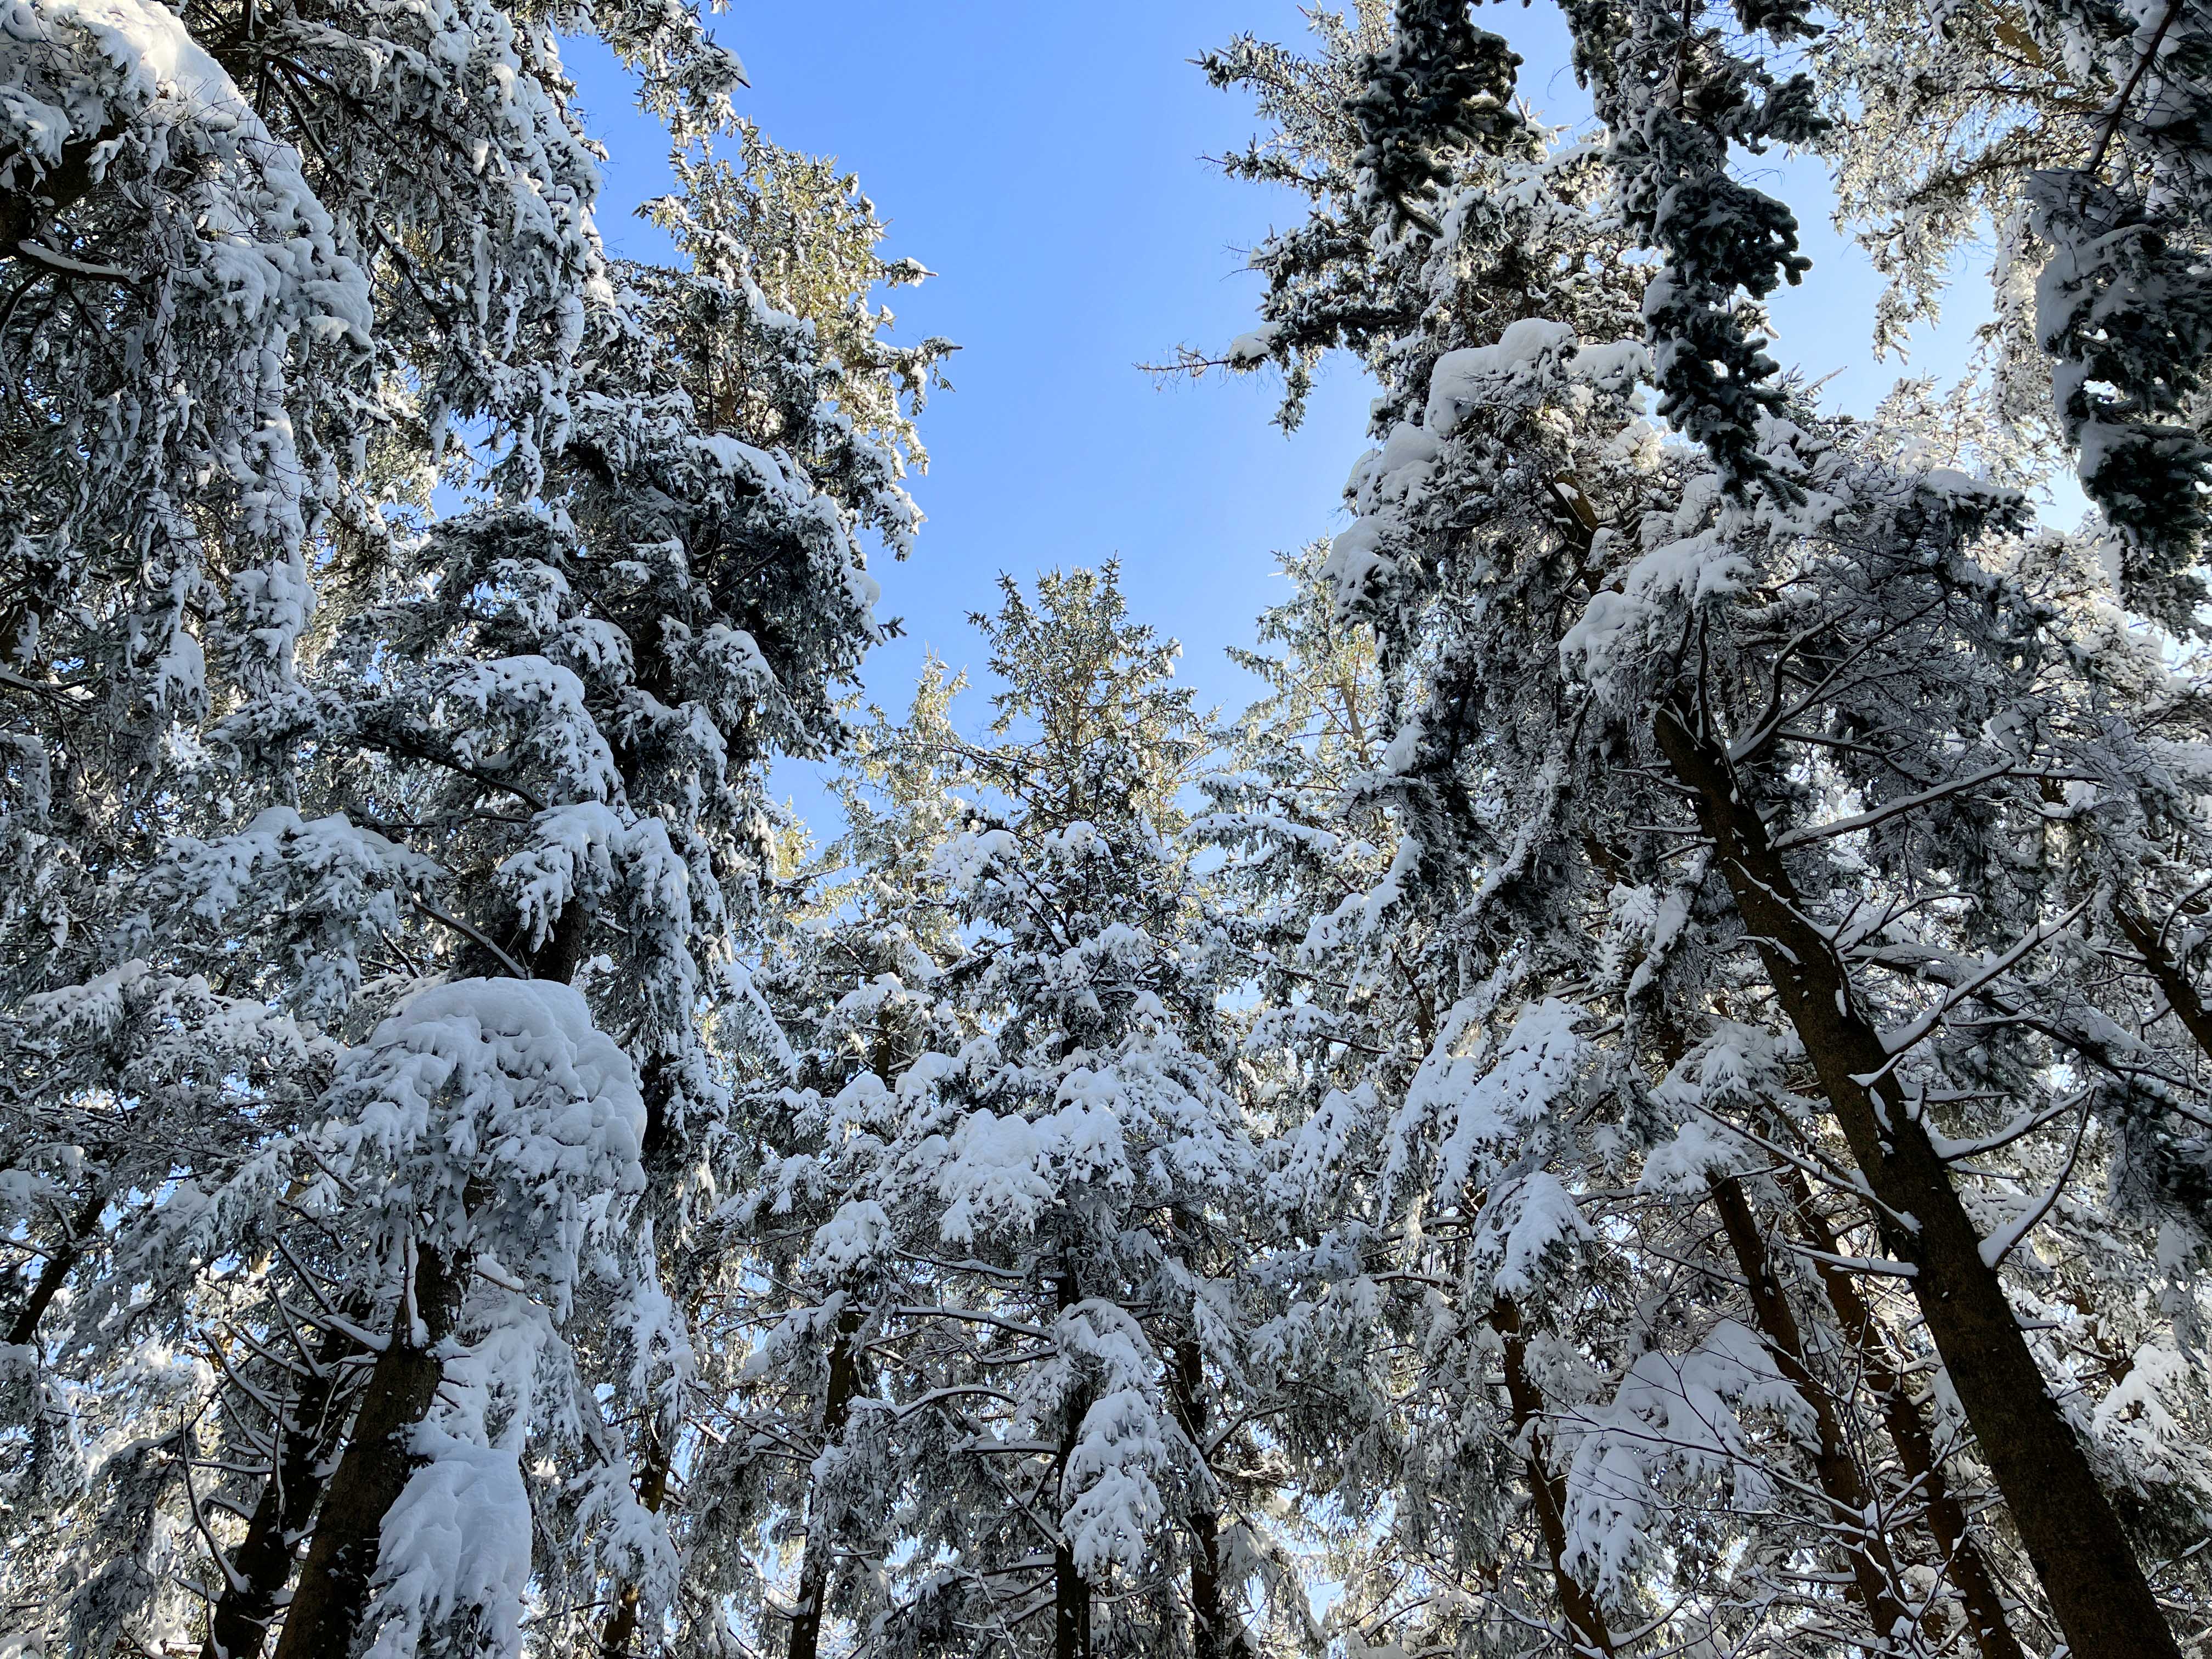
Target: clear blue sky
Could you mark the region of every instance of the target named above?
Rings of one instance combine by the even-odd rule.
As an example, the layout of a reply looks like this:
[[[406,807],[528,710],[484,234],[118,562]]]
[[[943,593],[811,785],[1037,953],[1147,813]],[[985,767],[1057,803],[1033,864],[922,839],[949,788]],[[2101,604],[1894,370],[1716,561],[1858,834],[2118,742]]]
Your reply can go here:
[[[1329,366],[1301,431],[1287,439],[1268,422],[1279,389],[1268,374],[1160,388],[1133,366],[1165,358],[1178,342],[1217,347],[1250,326],[1259,281],[1242,270],[1241,250],[1299,214],[1294,197],[1225,179],[1200,159],[1240,147],[1257,129],[1245,100],[1213,91],[1188,59],[1243,29],[1279,40],[1303,38],[1303,19],[1287,0],[1129,0],[1112,8],[982,0],[819,0],[808,6],[744,6],[714,19],[716,36],[741,53],[752,83],[739,107],[780,144],[839,157],[890,223],[890,256],[918,258],[939,276],[896,295],[900,335],[944,334],[963,346],[924,420],[932,470],[913,487],[928,520],[910,562],[876,563],[886,613],[904,618],[908,635],[872,655],[865,678],[872,700],[902,708],[926,647],[957,665],[980,665],[968,611],[992,607],[995,574],[1121,557],[1133,611],[1185,643],[1185,673],[1207,702],[1237,707],[1251,687],[1221,656],[1281,590],[1272,554],[1343,526],[1340,484],[1362,449],[1370,386],[1349,362]],[[1805,161],[1783,163],[1816,265],[1814,290],[1784,295],[1777,307],[1782,356],[1816,375],[1841,368],[1829,401],[1866,409],[1900,368],[1872,362],[1867,343],[1875,283],[1863,259],[1828,229],[1820,169]],[[600,228],[616,252],[661,258],[666,245],[631,210],[668,186],[664,137],[633,106],[625,77],[604,52],[577,43],[568,56],[591,130],[608,145]],[[1553,9],[1487,8],[1480,21],[1506,32],[1524,56],[1523,93],[1551,120],[1586,118]],[[775,784],[824,830],[828,805],[807,767],[783,766]],[[1926,368],[1956,367],[1964,329],[1954,325],[1922,357]]]

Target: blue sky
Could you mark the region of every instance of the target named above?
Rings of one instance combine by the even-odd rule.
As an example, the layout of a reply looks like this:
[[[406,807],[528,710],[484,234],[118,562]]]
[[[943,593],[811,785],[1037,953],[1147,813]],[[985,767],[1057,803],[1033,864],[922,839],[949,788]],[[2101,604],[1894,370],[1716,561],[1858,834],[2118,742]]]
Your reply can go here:
[[[1279,40],[1303,37],[1303,19],[1287,0],[1129,0],[1112,8],[981,1],[820,0],[809,6],[743,6],[714,20],[717,36],[743,56],[752,83],[739,107],[780,144],[839,157],[891,224],[889,255],[916,257],[939,275],[896,295],[900,335],[944,334],[963,345],[924,421],[932,469],[913,486],[928,521],[910,562],[877,564],[885,614],[903,617],[908,635],[872,655],[865,677],[872,700],[902,707],[926,647],[963,666],[981,657],[967,612],[992,605],[995,574],[1121,558],[1133,611],[1185,643],[1184,672],[1207,702],[1237,707],[1251,686],[1221,655],[1281,592],[1273,553],[1342,527],[1341,483],[1362,449],[1370,386],[1348,361],[1328,366],[1304,428],[1288,438],[1270,423],[1279,387],[1264,374],[1160,388],[1134,365],[1166,357],[1178,342],[1217,347],[1249,326],[1259,288],[1239,252],[1299,213],[1291,195],[1225,179],[1200,159],[1240,147],[1257,129],[1245,100],[1213,91],[1188,59],[1243,29]],[[1868,408],[1901,367],[1872,362],[1867,343],[1875,282],[1862,258],[1827,228],[1823,172],[1801,160],[1779,163],[1817,266],[1810,288],[1779,300],[1780,356],[1831,381],[1830,403]],[[616,252],[659,258],[666,246],[631,210],[668,186],[665,138],[631,104],[626,77],[601,49],[574,42],[568,58],[591,130],[609,146],[600,227]],[[1555,11],[1543,6],[1487,8],[1478,20],[1507,33],[1524,57],[1523,94],[1555,122],[1586,117]],[[775,783],[826,828],[828,804],[809,768],[786,764]],[[1942,370],[1962,359],[1963,325],[1930,341],[1917,366]]]

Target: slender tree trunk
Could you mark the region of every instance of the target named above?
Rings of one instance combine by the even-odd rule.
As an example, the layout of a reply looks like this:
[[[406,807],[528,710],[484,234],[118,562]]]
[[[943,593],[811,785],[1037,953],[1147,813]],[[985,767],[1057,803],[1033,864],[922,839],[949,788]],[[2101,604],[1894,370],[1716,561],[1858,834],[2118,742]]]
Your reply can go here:
[[[1811,1407],[1815,1420],[1814,1457],[1819,1480],[1833,1511],[1829,1522],[1839,1534],[1852,1571],[1854,1593],[1877,1637],[1887,1640],[1909,1617],[1896,1596],[1897,1568],[1875,1512],[1875,1502],[1844,1436],[1831,1395],[1810,1368],[1796,1316],[1776,1274],[1765,1239],[1736,1176],[1713,1179],[1710,1188],[1739,1268],[1747,1282],[1754,1317],[1784,1377]]]
[[[95,1192],[71,1220],[68,1237],[58,1242],[46,1255],[38,1279],[11,1325],[7,1342],[15,1346],[29,1345],[39,1322],[78,1260],[83,1241],[97,1225],[106,1200],[104,1194]]]
[[[1577,1655],[1589,1659],[1612,1659],[1616,1649],[1600,1607],[1568,1568],[1565,1524],[1565,1482],[1550,1468],[1540,1437],[1545,1409],[1541,1394],[1527,1368],[1527,1334],[1516,1307],[1501,1296],[1488,1317],[1504,1340],[1504,1374],[1516,1435],[1525,1459],[1532,1504],[1553,1571],[1559,1601]]]
[[[1071,1545],[1061,1535],[1056,1542],[1054,1555],[1054,1659],[1090,1659],[1091,1644],[1090,1588],[1079,1572]],[[1075,1446],[1081,1413],[1079,1399],[1070,1403],[1060,1451],[1059,1469],[1063,1482]],[[1073,1265],[1064,1263],[1056,1286],[1059,1310],[1064,1313],[1079,1300]]]
[[[229,1557],[226,1587],[215,1606],[200,1659],[260,1659],[268,1628],[291,1574],[297,1541],[325,1488],[324,1462],[341,1425],[332,1408],[345,1364],[362,1352],[359,1343],[339,1329],[327,1330],[278,1436],[277,1454],[243,1540]]]
[[[1071,1547],[1064,1540],[1056,1546],[1054,1558],[1054,1659],[1087,1659],[1090,1652],[1090,1612],[1088,1590],[1076,1568]]]
[[[1856,1006],[1848,975],[1829,937],[1807,917],[1786,866],[1751,805],[1738,793],[1725,753],[1671,702],[1655,720],[1656,743],[1680,781],[1689,787],[1741,919],[1813,1066],[1874,1200],[1884,1246],[1912,1267],[1917,1304],[2075,1659],[2179,1659],[2179,1649],[2107,1497],[2056,1405],[1945,1166],[1888,1071],[1890,1059],[1876,1030]]]
[[[1942,1552],[1948,1577],[1957,1589],[1982,1659],[2027,1659],[2005,1614],[2003,1601],[1961,1505],[1949,1487],[1934,1438],[1901,1373],[1892,1361],[1887,1340],[1849,1271],[1829,1261],[1815,1264],[1819,1277],[1844,1335],[1853,1343],[1867,1387],[1875,1395],[1906,1480],[1922,1494],[1930,1531]],[[1842,1255],[1841,1243],[1821,1211],[1802,1172],[1791,1169],[1785,1176],[1788,1194],[1812,1246],[1831,1257]]]
[[[2115,922],[2132,949],[2140,956],[2172,1012],[2186,1028],[2202,1052],[2212,1058],[2212,1012],[2208,1012],[2190,976],[2166,951],[2160,929],[2122,903],[2112,907]]]
[[[801,1564],[798,1603],[793,1619],[787,1652],[789,1659],[817,1659],[834,1549],[828,1518],[810,1493],[808,1528]],[[840,1441],[860,1385],[860,1373],[853,1343],[863,1320],[848,1287],[847,1304],[840,1309],[829,1362],[820,1437],[825,1448]],[[895,1047],[889,1030],[879,1029],[872,1060],[872,1071],[888,1087],[894,1083],[896,1066]]]
[[[799,1602],[792,1621],[787,1659],[817,1659],[825,1601],[835,1552],[828,1517],[819,1502],[810,1497],[808,1529],[801,1565]],[[860,1372],[854,1342],[862,1322],[859,1309],[849,1303],[839,1312],[829,1364],[822,1425],[822,1439],[825,1448],[840,1442],[854,1401],[860,1391]]]
[[[1774,1267],[1768,1243],[1736,1176],[1710,1181],[1710,1190],[1750,1297],[1755,1322],[1777,1358],[1778,1369],[1815,1412],[1817,1476],[1848,1540],[1845,1548],[1852,1567],[1855,1595],[1876,1633],[1892,1632],[1904,1612],[1894,1594],[1898,1580],[1894,1559],[1885,1535],[1874,1524],[1874,1498],[1843,1438],[1832,1398],[1813,1375],[1799,1326]],[[1671,1070],[1687,1051],[1681,1033],[1662,1005],[1654,1009],[1653,1024],[1665,1065]]]
[[[417,1247],[412,1297],[401,1302],[386,1347],[379,1354],[365,1386],[346,1449],[331,1477],[308,1554],[276,1648],[276,1659],[341,1659],[350,1651],[364,1613],[379,1555],[382,1521],[417,1465],[407,1440],[428,1412],[442,1373],[434,1349],[449,1334],[459,1315],[464,1274],[434,1249]],[[424,1340],[416,1343],[413,1326],[419,1317]]]
[[[603,1628],[600,1646],[605,1659],[618,1659],[630,1653],[639,1625],[642,1595],[636,1582],[625,1583]],[[671,1443],[657,1432],[652,1433],[638,1479],[637,1495],[641,1504],[650,1513],[658,1514],[665,1504],[672,1462]]]
[[[1228,1659],[1233,1650],[1233,1631],[1224,1598],[1219,1514],[1208,1504],[1193,1510],[1186,1522],[1191,1536],[1190,1594],[1192,1613],[1192,1650],[1194,1659]],[[1208,1417],[1203,1358],[1198,1341],[1188,1337],[1176,1343],[1170,1377],[1174,1405],[1183,1434],[1203,1459]]]
[[[672,1133],[668,1110],[672,1085],[667,1061],[658,1054],[647,1062],[640,1082],[647,1115],[640,1149],[649,1189],[657,1186],[665,1175]],[[638,1472],[636,1489],[639,1502],[648,1512],[658,1516],[665,1504],[674,1453],[674,1441],[649,1421],[646,1430],[645,1455]],[[600,1650],[605,1659],[619,1659],[631,1651],[641,1618],[641,1590],[635,1582],[623,1583],[601,1631]],[[562,951],[573,963],[578,953],[572,944]],[[697,1309],[687,1308],[687,1325]]]
[[[584,958],[592,915],[581,902],[571,902],[561,912],[545,938],[536,948],[521,953],[532,979],[570,984]]]
[[[308,1553],[276,1650],[276,1659],[339,1659],[349,1652],[366,1609],[379,1557],[382,1522],[418,1463],[407,1443],[430,1409],[442,1372],[434,1352],[459,1321],[468,1273],[467,1261],[450,1262],[437,1249],[416,1246],[412,1296],[399,1304],[389,1343],[379,1356],[364,1388],[346,1449],[330,1481]],[[590,917],[581,905],[570,904],[532,961],[532,977],[567,983],[578,966]],[[473,1178],[463,1200],[471,1210],[479,1200]],[[418,1320],[424,1335],[419,1345],[412,1338]]]

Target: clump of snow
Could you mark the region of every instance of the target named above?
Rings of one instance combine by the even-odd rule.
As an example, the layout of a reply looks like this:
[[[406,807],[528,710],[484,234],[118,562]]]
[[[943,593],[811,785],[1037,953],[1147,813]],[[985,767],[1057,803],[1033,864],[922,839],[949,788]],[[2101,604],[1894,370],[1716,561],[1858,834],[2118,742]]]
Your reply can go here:
[[[416,1429],[414,1450],[423,1461],[383,1517],[373,1615],[381,1620],[366,1659],[410,1659],[421,1650],[424,1638],[458,1617],[467,1617],[476,1651],[501,1656],[519,1655],[531,1564],[532,1514],[515,1449],[477,1444],[427,1422]]]
[[[1534,1292],[1543,1269],[1556,1264],[1576,1244],[1589,1242],[1595,1236],[1571,1194],[1555,1175],[1540,1170],[1499,1191],[1485,1207],[1474,1245],[1478,1255],[1494,1261],[1493,1285],[1499,1294],[1518,1300]]]
[[[1711,1179],[1739,1172],[1747,1165],[1746,1147],[1741,1139],[1713,1123],[1700,1120],[1684,1124],[1672,1139],[1648,1154],[1638,1182],[1638,1191],[1689,1197],[1702,1196]]]
[[[1026,1119],[981,1110],[963,1116],[955,1131],[934,1184],[946,1206],[939,1222],[941,1235],[950,1242],[970,1241],[979,1225],[1026,1228],[1055,1197],[1046,1140]]]
[[[894,1235],[890,1219],[880,1203],[872,1199],[854,1199],[842,1203],[831,1218],[815,1231],[810,1253],[813,1262],[833,1279],[842,1279],[873,1262],[888,1249]]]
[[[1377,589],[1381,580],[1395,569],[1396,562],[1383,550],[1384,540],[1394,526],[1378,515],[1362,516],[1333,539],[1330,551],[1322,565],[1322,574],[1329,582],[1340,611],[1347,612]]]
[[[639,1161],[646,1112],[629,1057],[594,1024],[582,995],[567,984],[514,979],[468,979],[439,985],[415,996],[345,1059],[328,1099],[341,1112],[319,1132],[322,1159],[335,1174],[368,1180],[394,1209],[387,1222],[395,1237],[428,1224],[426,1242],[464,1256],[488,1248],[507,1268],[541,1284],[556,1317],[565,1317],[588,1243],[609,1235],[644,1182]]]
[[[1267,358],[1280,331],[1279,325],[1271,323],[1238,335],[1230,343],[1224,354],[1225,362],[1231,366],[1241,368],[1254,367]]]
[[[1531,383],[1574,349],[1575,334],[1568,324],[1525,318],[1509,325],[1494,344],[1447,351],[1438,358],[1431,372],[1423,423],[1437,438],[1449,437],[1475,407],[1511,385]]]
[[[1052,1328],[1054,1344],[1066,1358],[1058,1375],[1085,1378],[1091,1398],[1081,1419],[1063,1475],[1062,1533],[1085,1577],[1096,1580],[1113,1564],[1134,1571],[1145,1563],[1153,1533],[1165,1513],[1160,1487],[1171,1466],[1170,1434],[1158,1395],[1149,1343],[1141,1327],[1121,1308],[1103,1300],[1085,1300],[1060,1315]]]
[[[1757,1516],[1773,1501],[1774,1489],[1739,1415],[1755,1409],[1778,1412],[1794,1432],[1809,1432],[1811,1409],[1779,1374],[1762,1340],[1739,1322],[1723,1321],[1687,1355],[1647,1352],[1632,1364],[1609,1403],[1586,1409],[1566,1479],[1568,1557],[1577,1576],[1602,1596],[1626,1584],[1662,1545],[1648,1530],[1674,1494],[1699,1487],[1717,1488],[1737,1512]]]
[[[1435,1164],[1434,1191],[1440,1206],[1457,1206],[1470,1183],[1490,1172],[1485,1156],[1512,1143],[1525,1128],[1551,1110],[1579,1073],[1588,1047],[1575,1029],[1582,1011],[1558,999],[1547,999],[1524,1009],[1503,1042],[1493,1048],[1480,1043],[1468,1054],[1453,1053],[1476,1011],[1466,1001],[1454,1007],[1410,1085],[1390,1127],[1391,1148],[1384,1175],[1386,1184],[1403,1178],[1412,1166],[1418,1138],[1432,1127],[1442,1132]]]

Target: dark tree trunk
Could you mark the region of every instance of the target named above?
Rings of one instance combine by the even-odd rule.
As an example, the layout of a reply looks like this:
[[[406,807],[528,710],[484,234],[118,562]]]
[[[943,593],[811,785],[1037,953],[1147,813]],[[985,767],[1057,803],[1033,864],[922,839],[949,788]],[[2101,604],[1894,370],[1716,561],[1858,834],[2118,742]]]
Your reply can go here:
[[[46,1257],[44,1266],[27,1297],[11,1324],[8,1341],[12,1346],[27,1346],[31,1342],[39,1322],[78,1260],[83,1240],[96,1228],[106,1203],[105,1194],[95,1193],[72,1218],[67,1237],[58,1242]]]
[[[1832,1400],[1824,1383],[1811,1370],[1798,1324],[1772,1265],[1765,1237],[1735,1176],[1712,1180],[1711,1192],[1740,1270],[1746,1279],[1754,1317],[1781,1373],[1813,1410],[1815,1421],[1814,1459],[1820,1484],[1833,1510],[1827,1522],[1840,1539],[1852,1572],[1854,1593],[1877,1637],[1889,1638],[1908,1616],[1896,1596],[1896,1566],[1887,1540],[1873,1523],[1874,1499],[1844,1438]]]
[[[1088,1659],[1091,1649],[1089,1589],[1077,1571],[1072,1550],[1064,1541],[1056,1546],[1054,1558],[1054,1659]]]
[[[827,1516],[820,1504],[810,1499],[809,1527],[801,1565],[799,1602],[793,1619],[787,1659],[817,1659],[824,1605],[835,1550]],[[840,1310],[829,1363],[822,1423],[822,1441],[826,1447],[841,1440],[853,1402],[860,1391],[860,1372],[854,1342],[862,1322],[859,1309],[849,1303]]]
[[[1190,1586],[1193,1659],[1230,1659],[1235,1650],[1234,1632],[1224,1598],[1219,1516],[1211,1506],[1200,1506],[1186,1517],[1191,1538]],[[1176,1345],[1171,1379],[1174,1405],[1183,1434],[1203,1458],[1207,1422],[1206,1383],[1201,1352],[1196,1340],[1187,1337]]]
[[[2122,934],[2145,964],[2174,1014],[2186,1028],[2202,1052],[2212,1058],[2212,1012],[2209,1012],[2189,975],[2167,951],[2160,929],[2122,904],[2114,904],[2113,918]]]
[[[590,933],[591,915],[583,904],[573,902],[565,907],[540,945],[524,956],[532,978],[567,984],[572,981],[585,957],[585,947]]]
[[[658,1054],[646,1064],[641,1083],[647,1115],[640,1152],[650,1188],[665,1176],[673,1132],[668,1109],[672,1085],[666,1060]],[[674,1443],[650,1421],[646,1429],[645,1455],[637,1476],[638,1501],[648,1512],[658,1515],[665,1504],[674,1453]],[[641,1593],[636,1583],[624,1583],[601,1631],[600,1650],[605,1659],[619,1659],[631,1651],[639,1624]],[[573,963],[579,953],[572,944],[562,951]],[[687,1323],[696,1310],[687,1310]]]
[[[412,1298],[400,1303],[388,1346],[379,1355],[362,1392],[346,1449],[331,1480],[304,1566],[277,1644],[275,1659],[338,1659],[349,1653],[363,1617],[378,1561],[382,1522],[418,1464],[406,1442],[430,1410],[442,1372],[434,1352],[458,1322],[469,1270],[467,1261],[449,1261],[436,1249],[417,1245]],[[580,960],[590,916],[580,904],[566,908],[532,963],[533,977],[568,983]],[[463,1200],[471,1209],[480,1201],[473,1179]],[[410,1312],[421,1321],[424,1340],[415,1344]]]
[[[394,1321],[388,1346],[379,1354],[365,1385],[346,1449],[331,1479],[318,1524],[276,1649],[276,1659],[340,1659],[350,1652],[364,1613],[377,1564],[382,1521],[417,1465],[406,1442],[429,1411],[442,1371],[434,1350],[450,1333],[459,1314],[464,1276],[433,1249],[417,1248],[412,1305],[403,1300]],[[410,1314],[420,1316],[424,1340],[416,1343]]]
[[[325,1487],[324,1462],[341,1428],[336,1398],[346,1364],[362,1352],[360,1344],[342,1331],[327,1330],[279,1433],[277,1455],[242,1541],[229,1557],[227,1585],[214,1607],[201,1659],[259,1659],[270,1625],[290,1577],[297,1542]]]
[[[1848,1269],[1825,1261],[1817,1264],[1818,1273],[1844,1334],[1852,1341],[1866,1387],[1875,1395],[1905,1476],[1923,1498],[1929,1530],[1941,1551],[1950,1582],[1957,1588],[1982,1659],[2027,1659],[2007,1620],[2002,1596],[1960,1502],[1951,1492],[1930,1431],[1903,1376],[1892,1359],[1887,1339]],[[1817,1206],[1803,1173],[1791,1169],[1785,1178],[1789,1194],[1813,1247],[1832,1257],[1844,1255],[1840,1241]]]
[[[601,1651],[605,1659],[618,1659],[631,1653],[639,1625],[641,1594],[636,1583],[624,1583],[602,1631]],[[637,1495],[641,1506],[657,1515],[665,1504],[672,1469],[672,1450],[668,1441],[656,1431],[651,1435],[638,1480]]]
[[[1090,1588],[1078,1571],[1072,1548],[1063,1536],[1055,1544],[1054,1576],[1054,1659],[1090,1659],[1091,1646]],[[1059,1455],[1059,1476],[1063,1482],[1075,1444],[1081,1416],[1080,1397],[1070,1402]],[[1056,1285],[1057,1306],[1064,1313],[1080,1299],[1073,1265],[1063,1263]]]
[[[1923,1317],[2075,1659],[2179,1659],[2179,1652],[2106,1492],[2057,1409],[1944,1164],[1894,1082],[1861,1080],[1889,1076],[1890,1054],[1855,1002],[1848,975],[1828,937],[1808,919],[1785,865],[1751,805],[1739,793],[1725,752],[1673,703],[1655,720],[1656,743],[1679,781],[1688,787],[1740,914],[1880,1211],[1876,1224],[1886,1249],[1914,1268],[1913,1288]]]
[[[1523,1450],[1533,1508],[1553,1571],[1559,1602],[1577,1654],[1583,1659],[1613,1659],[1614,1644],[1601,1607],[1568,1568],[1565,1519],[1565,1483],[1549,1466],[1541,1437],[1545,1407],[1541,1394],[1527,1368],[1527,1334],[1516,1307],[1501,1296],[1490,1314],[1490,1322],[1503,1338],[1504,1377],[1516,1440]]]

